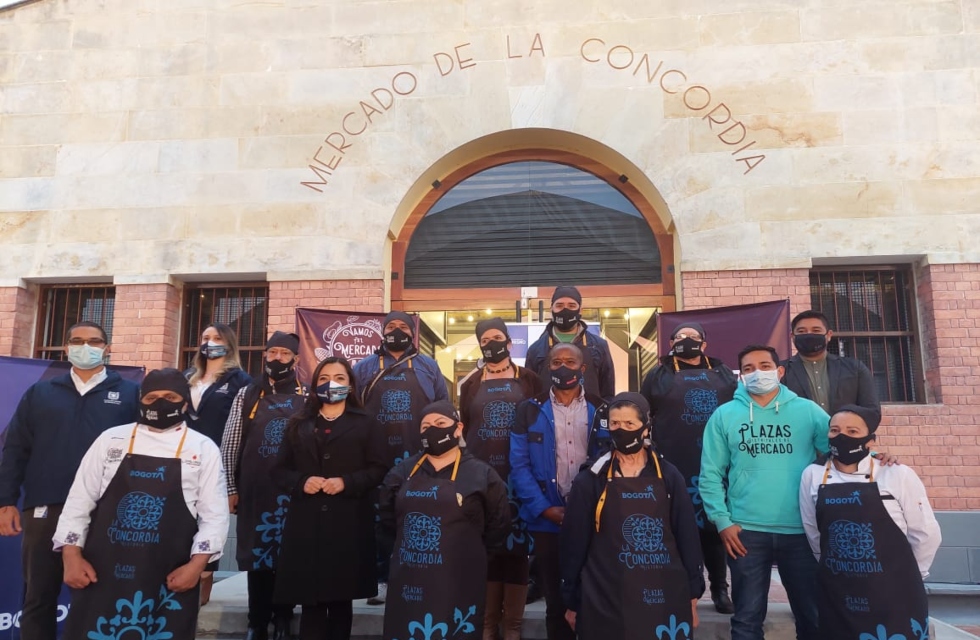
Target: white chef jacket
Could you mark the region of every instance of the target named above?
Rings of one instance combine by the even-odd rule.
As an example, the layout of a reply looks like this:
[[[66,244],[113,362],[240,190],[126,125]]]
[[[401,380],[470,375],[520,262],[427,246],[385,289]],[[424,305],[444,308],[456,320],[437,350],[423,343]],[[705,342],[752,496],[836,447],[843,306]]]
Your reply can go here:
[[[891,496],[895,499],[885,499],[883,503],[888,513],[907,537],[923,578],[928,576],[930,568],[941,542],[941,531],[930,504],[923,484],[917,475],[910,467],[903,465],[885,466],[868,456],[860,462],[856,474],[841,473],[832,463],[826,484],[835,484],[851,482],[869,482],[873,463],[873,481],[878,483],[879,493],[883,496]],[[805,469],[801,480],[799,500],[803,525],[812,550],[818,562],[820,558],[820,533],[817,526],[816,513],[817,494],[825,472],[825,465],[812,464]]]
[[[144,425],[139,425],[133,445],[133,454],[167,458],[174,458],[185,430],[187,435],[180,454],[182,491],[190,514],[198,520],[198,528],[188,555],[211,553],[211,562],[220,558],[228,534],[229,514],[225,475],[219,449],[210,438],[182,424],[177,427],[164,431],[154,431]],[[134,423],[109,429],[98,437],[83,458],[62,511],[53,540],[55,551],[68,544],[84,547],[91,522],[91,513],[109,485],[128,450]]]

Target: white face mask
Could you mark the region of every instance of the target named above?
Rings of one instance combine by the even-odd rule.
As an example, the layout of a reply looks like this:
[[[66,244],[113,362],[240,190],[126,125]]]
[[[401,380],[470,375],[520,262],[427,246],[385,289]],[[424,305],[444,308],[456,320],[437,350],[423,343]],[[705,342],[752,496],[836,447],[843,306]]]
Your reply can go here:
[[[96,368],[104,363],[104,348],[96,347],[86,344],[80,345],[69,345],[68,349],[67,358],[72,365],[81,370],[88,370]]]
[[[778,368],[771,370],[757,370],[747,374],[742,374],[742,381],[749,393],[755,395],[764,395],[771,392],[779,386],[780,382]]]

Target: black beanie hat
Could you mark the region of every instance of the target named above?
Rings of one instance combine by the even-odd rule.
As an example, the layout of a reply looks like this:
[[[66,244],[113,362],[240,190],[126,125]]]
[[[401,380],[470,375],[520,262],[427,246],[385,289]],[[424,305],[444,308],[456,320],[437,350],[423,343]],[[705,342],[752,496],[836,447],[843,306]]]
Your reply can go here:
[[[686,328],[695,330],[701,337],[702,341],[706,341],[706,334],[701,324],[696,322],[682,322],[672,331],[670,338],[674,339],[681,330]]]
[[[552,304],[560,298],[566,297],[571,298],[577,302],[580,306],[582,303],[582,298],[580,293],[576,287],[570,286],[557,286],[554,292],[551,301]]]
[[[288,349],[297,355],[299,351],[299,338],[297,334],[280,331],[275,331],[269,338],[266,344],[266,350],[276,347]]]
[[[414,336],[415,328],[415,319],[409,314],[402,311],[392,311],[387,314],[383,321],[382,326],[387,326],[387,324],[394,320],[401,320],[408,325],[410,334]]]
[[[509,340],[509,333],[505,322],[500,317],[494,317],[496,318],[485,319],[478,322],[475,328],[475,334],[478,341],[482,338],[483,334],[492,329],[499,329]]]
[[[640,417],[643,421],[644,425],[649,425],[651,420],[650,410],[650,406],[648,401],[642,394],[634,392],[622,392],[613,397],[608,406],[612,409],[617,403],[626,402],[636,405],[640,411]]]
[[[870,434],[874,434],[879,426],[881,418],[880,412],[868,407],[852,404],[847,404],[839,407],[834,414],[845,412],[852,413],[861,417],[867,426]]]
[[[140,386],[140,399],[151,392],[164,390],[168,391],[172,391],[178,394],[185,400],[190,400],[190,390],[188,381],[185,377],[179,370],[172,368],[163,368],[165,369],[154,370],[148,373],[144,378]]]
[[[450,418],[457,422],[461,421],[459,415],[452,403],[446,400],[442,400],[431,403],[425,406],[422,411],[419,418],[419,426],[421,426],[421,420],[426,416],[430,414],[436,414]]]

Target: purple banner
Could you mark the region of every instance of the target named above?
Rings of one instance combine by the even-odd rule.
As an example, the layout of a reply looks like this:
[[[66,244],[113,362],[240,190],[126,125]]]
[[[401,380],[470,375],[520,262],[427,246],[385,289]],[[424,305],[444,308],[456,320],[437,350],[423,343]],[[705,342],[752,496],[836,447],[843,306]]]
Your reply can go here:
[[[57,361],[0,356],[0,457],[10,421],[23,394],[33,384],[65,374],[70,370],[70,363]],[[21,558],[21,536],[0,537],[0,566],[3,570],[0,580],[0,640],[21,640],[19,622],[23,593]],[[110,369],[120,374],[125,379],[140,383],[144,374],[143,367],[109,366]],[[69,597],[67,588],[63,588],[59,601],[58,620],[62,623],[68,612]]]
[[[782,360],[791,356],[790,317],[790,307],[788,299],[769,302],[658,314],[657,321],[659,354],[668,354],[670,334],[683,322],[697,322],[704,328],[707,355],[720,359],[734,370],[738,369],[737,355],[748,344],[762,344],[774,347]]]

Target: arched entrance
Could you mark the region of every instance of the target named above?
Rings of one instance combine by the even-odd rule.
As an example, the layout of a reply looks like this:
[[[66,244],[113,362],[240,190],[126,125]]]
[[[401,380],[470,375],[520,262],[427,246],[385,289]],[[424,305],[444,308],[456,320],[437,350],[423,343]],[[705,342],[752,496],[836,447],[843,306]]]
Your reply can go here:
[[[613,347],[619,389],[638,388],[639,381],[655,360],[655,313],[675,309],[674,241],[658,211],[631,180],[646,179],[634,168],[618,163],[615,167],[575,151],[543,147],[532,147],[485,154],[451,170],[433,181],[418,197],[391,243],[391,308],[419,312],[424,322],[423,346],[436,357],[448,378],[456,381],[470,370],[479,354],[472,326],[484,316],[501,316],[510,323],[527,325],[528,341],[533,341],[550,317],[550,295],[557,284],[575,284],[583,294],[584,319],[604,335]],[[517,339],[514,351],[525,348]]]

